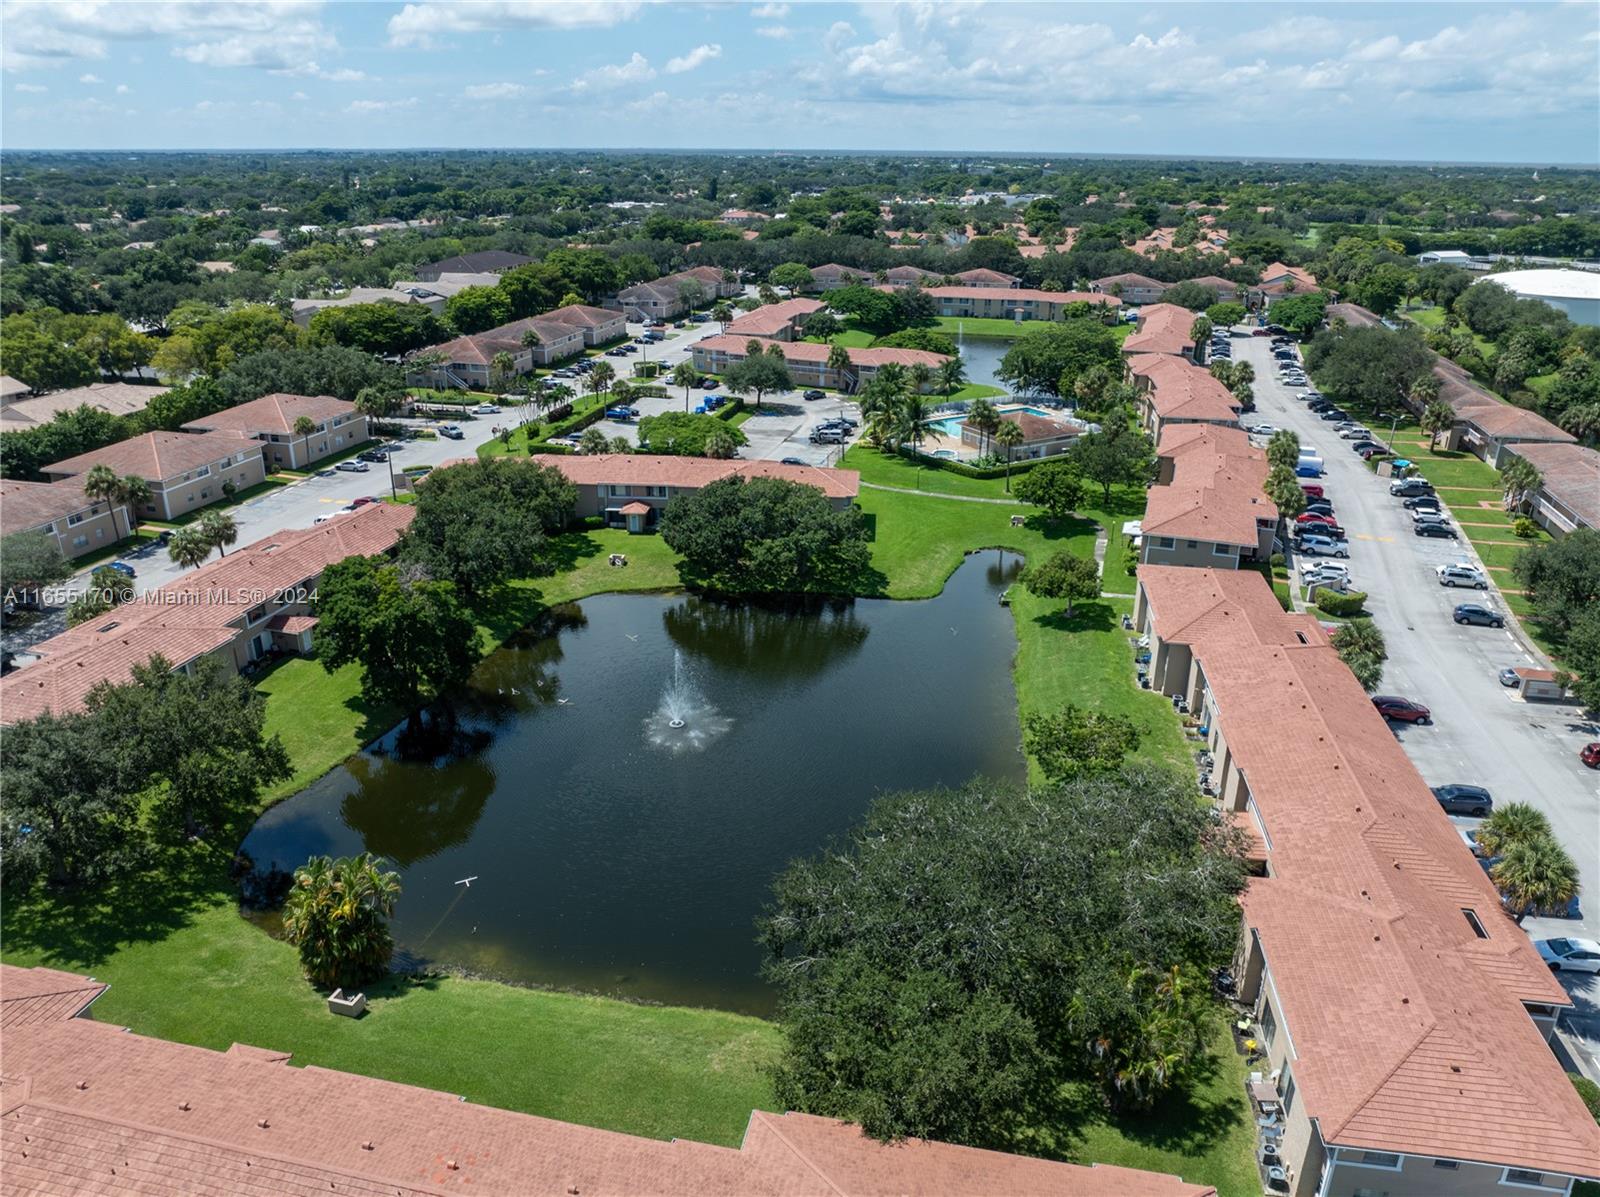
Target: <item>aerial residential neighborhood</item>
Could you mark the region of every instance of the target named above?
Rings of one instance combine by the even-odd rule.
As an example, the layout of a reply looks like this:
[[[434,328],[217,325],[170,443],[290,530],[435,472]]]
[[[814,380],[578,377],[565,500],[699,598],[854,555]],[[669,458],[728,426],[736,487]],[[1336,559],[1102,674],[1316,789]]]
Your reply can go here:
[[[0,996],[0,1194],[807,1194],[1122,1197],[1415,1197],[1600,1193],[1600,26],[1592,6],[619,3],[162,5],[133,1],[0,9]]]

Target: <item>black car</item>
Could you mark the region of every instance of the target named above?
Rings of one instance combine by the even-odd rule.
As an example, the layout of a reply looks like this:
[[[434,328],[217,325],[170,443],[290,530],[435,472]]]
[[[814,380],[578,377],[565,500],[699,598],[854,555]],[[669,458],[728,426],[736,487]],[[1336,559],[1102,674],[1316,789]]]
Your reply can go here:
[[[1417,495],[1406,498],[1403,502],[1403,508],[1414,511],[1439,511],[1441,506],[1437,496],[1430,494],[1425,495]]]
[[[1446,813],[1482,817],[1488,816],[1493,807],[1493,800],[1490,792],[1483,787],[1469,784],[1450,784],[1431,788]]]
[[[820,390],[813,389],[802,392],[802,398],[809,401],[825,399],[825,393]]]
[[[1454,608],[1453,619],[1458,624],[1484,626],[1502,629],[1505,625],[1504,617],[1499,613],[1477,604],[1459,604]]]
[[[1371,450],[1379,452],[1386,451],[1385,446],[1377,442],[1370,440],[1361,440],[1352,442],[1351,447],[1353,452],[1360,454],[1367,450]]]
[[[1324,399],[1311,401],[1307,405],[1308,410],[1316,413],[1320,413],[1328,410],[1333,407],[1332,402]]]
[[[1319,410],[1320,418],[1325,421],[1344,421],[1350,418],[1348,413],[1341,409],[1336,407],[1326,407]]]
[[[362,452],[357,455],[357,460],[372,463],[381,463],[387,461],[388,454],[387,451],[379,448],[374,448]]]
[[[1401,497],[1413,497],[1434,494],[1434,489],[1431,483],[1419,478],[1410,478],[1390,482],[1390,496]]]
[[[706,378],[699,384],[701,388],[707,390],[713,390],[717,388],[719,384],[717,379],[713,378]]]
[[[1315,501],[1307,504],[1304,509],[1304,514],[1313,514],[1331,517],[1335,514],[1332,503],[1325,501]]]
[[[1414,534],[1419,537],[1458,539],[1458,533],[1454,528],[1446,524],[1425,522],[1414,526]]]

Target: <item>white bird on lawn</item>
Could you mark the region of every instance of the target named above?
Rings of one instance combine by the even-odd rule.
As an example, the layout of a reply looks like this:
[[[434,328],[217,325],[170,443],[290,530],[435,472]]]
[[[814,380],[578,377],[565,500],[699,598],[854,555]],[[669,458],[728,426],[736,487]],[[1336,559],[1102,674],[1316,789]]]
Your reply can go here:
[[[637,641],[639,636],[632,634],[625,634],[626,638],[627,638],[631,641]]]
[[[570,700],[566,698],[558,698],[557,701],[558,705],[569,705]]]

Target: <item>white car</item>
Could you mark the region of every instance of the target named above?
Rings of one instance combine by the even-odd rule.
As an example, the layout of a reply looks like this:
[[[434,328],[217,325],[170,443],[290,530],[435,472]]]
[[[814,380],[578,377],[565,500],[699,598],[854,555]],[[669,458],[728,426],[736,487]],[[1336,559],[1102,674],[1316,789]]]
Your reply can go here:
[[[1339,435],[1342,439],[1349,440],[1370,439],[1373,435],[1370,429],[1360,425],[1340,430]]]
[[[1533,941],[1540,956],[1553,972],[1568,971],[1596,973],[1600,971],[1600,944],[1593,940],[1567,937]]]
[[[1454,563],[1438,566],[1436,570],[1441,587],[1466,586],[1486,591],[1488,583],[1480,570],[1468,563]]]
[[[1343,559],[1348,557],[1348,545],[1347,541],[1316,535],[1305,535],[1300,538],[1298,550],[1302,555],[1313,557],[1331,557]]]
[[[1302,586],[1308,587],[1323,585],[1338,587],[1346,587],[1352,583],[1347,569],[1342,567],[1337,570],[1330,569],[1326,570],[1313,567],[1302,572],[1301,577]]]
[[[474,414],[486,415],[493,414],[500,414],[501,408],[497,405],[489,403],[482,403],[473,408]]]

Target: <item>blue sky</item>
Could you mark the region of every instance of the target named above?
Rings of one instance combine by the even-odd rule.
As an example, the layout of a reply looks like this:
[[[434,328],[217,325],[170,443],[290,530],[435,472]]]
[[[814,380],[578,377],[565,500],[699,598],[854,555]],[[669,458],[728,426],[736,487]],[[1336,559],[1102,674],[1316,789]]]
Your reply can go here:
[[[146,148],[483,146],[967,150],[1595,163],[1600,156],[1600,11],[1595,4],[1148,4],[515,2],[169,3],[4,0],[0,59],[0,146],[7,148]]]

